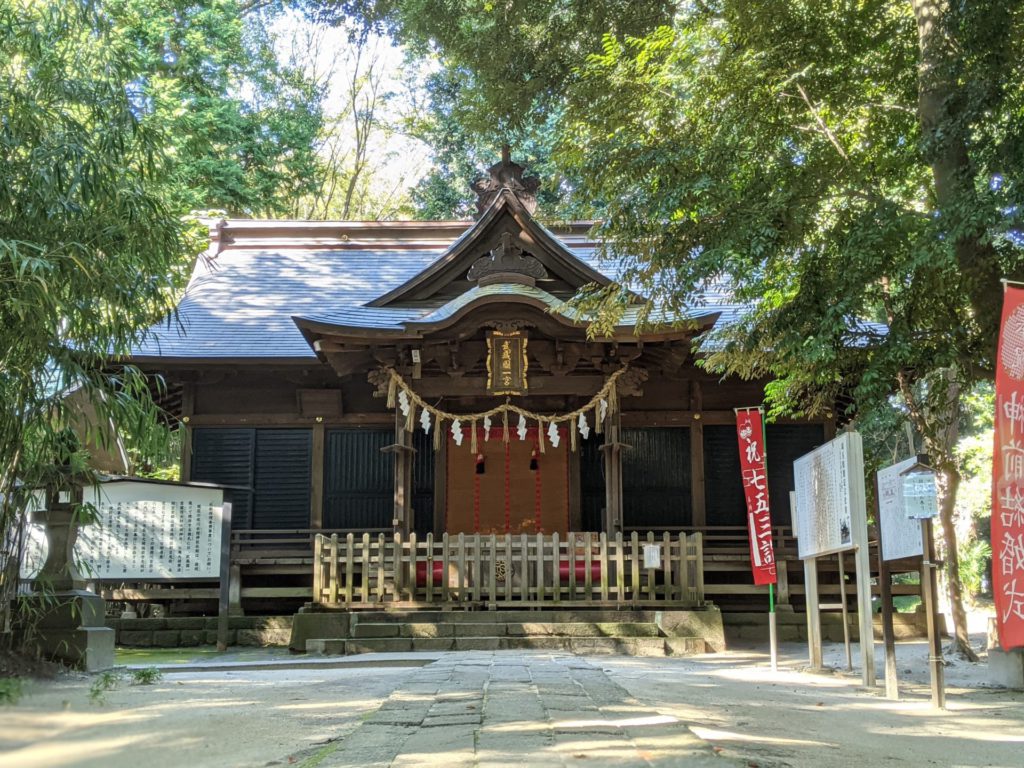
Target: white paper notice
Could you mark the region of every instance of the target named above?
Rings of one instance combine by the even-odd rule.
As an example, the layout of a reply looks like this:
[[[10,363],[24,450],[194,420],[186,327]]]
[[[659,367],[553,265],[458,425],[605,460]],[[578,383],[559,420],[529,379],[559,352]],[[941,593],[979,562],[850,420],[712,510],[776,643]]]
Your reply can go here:
[[[84,578],[108,581],[146,579],[215,579],[219,577],[223,511],[223,489],[129,481],[115,481],[101,484],[97,489],[86,489],[86,499],[94,504],[98,513],[96,523],[81,527],[75,549],[75,555]],[[45,559],[45,540],[40,527],[32,526],[22,571],[23,577],[31,578]]]
[[[908,519],[904,510],[903,487],[901,473],[916,463],[916,458],[910,458],[879,471],[877,475],[877,484],[879,519],[883,559],[887,561],[910,557],[922,556],[922,542],[921,525],[918,521]]]
[[[798,551],[800,559],[853,549],[852,505],[857,483],[863,484],[863,462],[859,433],[849,431],[796,460],[794,464],[796,503],[794,527],[798,530]]]

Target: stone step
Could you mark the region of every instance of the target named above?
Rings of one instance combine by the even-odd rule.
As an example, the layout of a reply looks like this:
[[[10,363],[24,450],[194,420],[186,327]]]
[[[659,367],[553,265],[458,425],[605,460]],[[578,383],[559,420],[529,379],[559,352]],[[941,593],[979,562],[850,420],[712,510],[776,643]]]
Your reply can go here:
[[[544,636],[587,637],[656,637],[660,635],[657,625],[650,623],[609,622],[605,623],[573,622],[490,623],[476,622],[465,623],[451,622],[432,624],[418,622],[406,624],[367,622],[361,621],[353,627],[352,634],[357,639],[379,637],[441,638],[446,637],[501,637],[505,636],[526,637]]]
[[[335,639],[311,639],[306,641],[306,654],[311,655],[325,656],[332,655],[344,655],[346,651],[346,641],[342,639]]]
[[[364,623],[430,624],[459,622],[463,624],[470,623],[611,623],[654,623],[657,612],[650,610],[640,611],[603,609],[589,610],[555,610],[448,611],[432,610],[386,611],[360,611],[352,613],[357,622]]]
[[[581,654],[650,656],[674,656],[699,654],[705,651],[704,639],[698,638],[531,636],[481,637],[435,637],[431,638],[367,637],[343,641],[345,654],[425,651],[474,651],[529,650],[563,651]],[[331,651],[340,652],[337,645],[330,645]]]

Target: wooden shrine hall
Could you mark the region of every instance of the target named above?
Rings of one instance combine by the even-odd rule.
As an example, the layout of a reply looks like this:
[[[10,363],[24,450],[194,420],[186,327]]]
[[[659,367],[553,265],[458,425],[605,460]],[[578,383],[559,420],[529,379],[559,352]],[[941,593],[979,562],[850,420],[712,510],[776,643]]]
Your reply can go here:
[[[534,218],[536,183],[506,157],[477,185],[479,215],[475,221],[321,222],[225,220],[211,227],[211,250],[198,263],[174,321],[153,328],[131,361],[168,382],[163,403],[183,428],[182,479],[233,485],[232,585],[235,608],[258,614],[304,603],[342,609],[455,607],[698,608],[752,597],[734,408],[760,405],[765,381],[721,380],[695,364],[694,339],[740,312],[726,292],[706,295],[688,311],[656,326],[637,326],[644,298],[637,296],[608,337],[589,338],[587,320],[567,310],[564,303],[587,284],[609,285],[616,274],[599,260],[590,221],[547,227]],[[834,435],[832,423],[784,422],[767,426],[768,471],[778,552],[792,552],[788,494],[792,487],[792,461]],[[110,594],[175,597],[166,585]],[[188,596],[210,597],[197,587]]]

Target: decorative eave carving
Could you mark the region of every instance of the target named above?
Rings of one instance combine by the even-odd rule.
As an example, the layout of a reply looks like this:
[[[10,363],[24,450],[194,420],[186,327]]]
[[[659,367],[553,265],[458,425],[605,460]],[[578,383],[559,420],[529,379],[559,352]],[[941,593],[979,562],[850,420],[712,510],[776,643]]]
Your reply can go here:
[[[515,195],[531,215],[536,210],[537,204],[536,194],[541,182],[537,177],[523,178],[524,167],[510,161],[510,149],[506,144],[502,151],[502,160],[488,169],[488,176],[474,180],[470,186],[478,197],[476,204],[479,213],[483,214],[494,200],[502,188],[508,189]]]
[[[513,242],[511,234],[506,232],[501,235],[500,244],[486,256],[479,259],[473,263],[467,274],[468,281],[476,281],[483,285],[498,282],[519,282],[534,285],[536,280],[547,278],[548,274],[541,262],[534,257],[524,253],[522,248]]]
[[[622,396],[631,396],[642,397],[643,393],[642,384],[646,382],[649,376],[649,372],[644,368],[631,366],[619,377],[616,383],[619,395]]]

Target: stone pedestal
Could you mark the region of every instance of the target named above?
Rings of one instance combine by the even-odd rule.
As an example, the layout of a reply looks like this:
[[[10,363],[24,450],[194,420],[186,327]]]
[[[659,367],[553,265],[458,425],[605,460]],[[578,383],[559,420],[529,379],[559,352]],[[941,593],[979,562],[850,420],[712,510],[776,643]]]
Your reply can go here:
[[[36,627],[34,644],[44,656],[87,671],[95,671],[108,669],[114,666],[115,631],[105,626],[105,601],[97,595],[81,590],[72,590],[53,594],[36,597],[38,609],[44,613]]]
[[[114,665],[114,630],[105,627],[105,600],[83,589],[84,581],[74,565],[73,551],[80,523],[75,502],[60,502],[55,492],[48,497],[47,509],[33,513],[33,521],[44,525],[48,546],[47,559],[35,581],[37,594],[29,598],[35,630],[33,642],[44,656],[89,671],[108,669]]]
[[[1024,649],[1016,649],[1009,651],[1004,651],[999,648],[990,648],[988,652],[989,682],[993,684],[1016,690],[1024,690]]]

